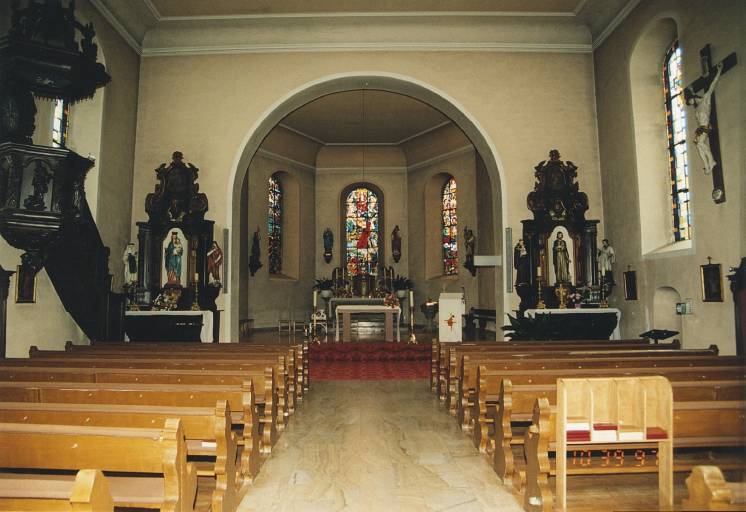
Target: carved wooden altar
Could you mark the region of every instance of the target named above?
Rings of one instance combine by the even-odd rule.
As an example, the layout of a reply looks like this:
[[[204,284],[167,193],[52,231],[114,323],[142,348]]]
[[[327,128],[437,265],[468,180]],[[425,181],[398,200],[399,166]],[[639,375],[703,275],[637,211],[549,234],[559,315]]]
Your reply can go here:
[[[175,310],[195,309],[212,311],[215,316],[215,331],[218,332],[218,319],[215,301],[221,288],[219,283],[209,282],[207,254],[213,243],[214,222],[203,219],[208,209],[208,200],[205,194],[199,192],[198,177],[199,169],[190,163],[184,163],[182,152],[173,152],[171,163],[161,164],[155,171],[157,182],[154,192],[148,194],[145,201],[145,209],[149,217],[148,222],[138,222],[139,261],[140,265],[136,301],[141,309],[151,309],[159,295],[176,290],[180,296]],[[178,272],[170,262],[169,255],[175,241],[180,249],[174,258],[178,264]]]
[[[527,206],[533,213],[534,219],[523,220],[523,238],[528,254],[528,283],[516,283],[516,289],[521,299],[520,312],[537,307],[539,288],[546,307],[557,307],[559,301],[555,294],[556,279],[553,258],[553,244],[558,237],[557,233],[562,233],[569,253],[569,264],[570,282],[566,283],[570,289],[599,285],[597,271],[597,220],[585,220],[585,213],[589,207],[586,193],[580,191],[577,181],[577,167],[570,161],[562,161],[558,150],[551,150],[548,160],[540,162],[535,168],[536,184],[527,197]]]

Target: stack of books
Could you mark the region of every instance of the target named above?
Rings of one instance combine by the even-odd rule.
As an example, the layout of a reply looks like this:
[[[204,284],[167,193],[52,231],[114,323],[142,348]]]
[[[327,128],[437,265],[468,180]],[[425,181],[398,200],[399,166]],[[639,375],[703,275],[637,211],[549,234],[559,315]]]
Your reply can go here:
[[[568,421],[566,425],[566,430],[567,442],[591,442],[590,422],[582,418],[568,418]]]
[[[618,428],[616,424],[610,423],[594,423],[591,435],[591,440],[594,442],[617,442],[617,432]]]

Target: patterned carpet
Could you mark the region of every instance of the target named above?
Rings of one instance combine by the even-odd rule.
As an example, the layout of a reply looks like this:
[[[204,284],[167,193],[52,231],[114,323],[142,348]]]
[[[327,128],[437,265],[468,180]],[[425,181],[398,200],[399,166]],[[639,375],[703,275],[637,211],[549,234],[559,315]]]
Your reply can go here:
[[[404,380],[429,378],[431,348],[429,344],[408,345],[404,343],[362,342],[358,343],[333,343],[309,346],[309,371],[311,380]]]

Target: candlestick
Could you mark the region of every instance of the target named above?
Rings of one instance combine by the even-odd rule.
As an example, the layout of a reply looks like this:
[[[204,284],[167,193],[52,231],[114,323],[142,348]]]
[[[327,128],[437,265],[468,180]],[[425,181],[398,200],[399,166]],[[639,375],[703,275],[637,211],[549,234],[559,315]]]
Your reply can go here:
[[[314,312],[316,311],[317,307],[317,302],[318,292],[319,291],[315,290],[313,292],[313,308]]]

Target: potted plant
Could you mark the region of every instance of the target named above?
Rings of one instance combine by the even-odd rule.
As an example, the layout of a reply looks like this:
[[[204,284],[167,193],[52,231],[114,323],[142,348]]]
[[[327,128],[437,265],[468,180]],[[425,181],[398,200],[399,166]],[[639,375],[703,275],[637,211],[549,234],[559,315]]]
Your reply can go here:
[[[409,278],[399,275],[397,275],[392,281],[392,286],[395,293],[397,297],[401,300],[405,298],[407,294],[407,291],[413,289],[414,284]]]
[[[332,279],[325,278],[315,279],[315,283],[313,289],[319,291],[322,298],[326,300],[332,297],[333,294],[334,282]]]

